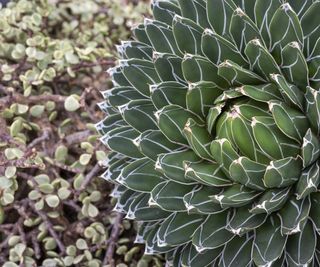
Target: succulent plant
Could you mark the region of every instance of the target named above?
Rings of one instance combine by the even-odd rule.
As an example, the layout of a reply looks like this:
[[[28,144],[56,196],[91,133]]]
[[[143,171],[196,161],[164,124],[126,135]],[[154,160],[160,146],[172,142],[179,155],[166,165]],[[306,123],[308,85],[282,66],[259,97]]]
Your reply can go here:
[[[103,136],[100,140],[112,150],[107,159],[109,167],[102,177],[116,184],[113,195],[117,200],[115,210],[125,213],[127,218],[137,220],[140,226],[136,241],[146,243],[146,254],[164,253],[170,266],[238,266],[320,266],[319,244],[317,240],[320,230],[319,182],[320,84],[320,31],[319,22],[320,2],[311,0],[302,1],[260,0],[159,0],[152,3],[154,19],[145,19],[144,23],[134,28],[134,40],[122,42],[118,49],[121,58],[118,65],[108,71],[114,82],[114,89],[102,92],[106,100],[99,107],[109,115],[96,126]]]

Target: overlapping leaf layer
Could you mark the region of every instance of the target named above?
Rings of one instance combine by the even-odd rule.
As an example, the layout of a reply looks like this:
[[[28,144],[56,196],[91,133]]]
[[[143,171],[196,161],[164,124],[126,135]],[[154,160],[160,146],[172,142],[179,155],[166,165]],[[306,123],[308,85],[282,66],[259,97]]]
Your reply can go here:
[[[114,88],[104,92],[105,100],[100,106],[108,115],[97,127],[103,136],[101,141],[112,150],[107,160],[109,167],[102,177],[116,184],[113,194],[118,200],[115,210],[128,214],[127,218],[139,221],[140,225],[137,242],[146,243],[146,253],[165,253],[169,265],[200,267],[209,266],[229,267],[264,266],[320,266],[320,195],[318,188],[320,181],[319,155],[320,111],[320,2],[312,0],[299,1],[261,0],[159,0],[152,3],[154,20],[148,19],[134,29],[135,40],[123,42],[118,48],[121,59],[118,66],[108,71],[114,80]]]

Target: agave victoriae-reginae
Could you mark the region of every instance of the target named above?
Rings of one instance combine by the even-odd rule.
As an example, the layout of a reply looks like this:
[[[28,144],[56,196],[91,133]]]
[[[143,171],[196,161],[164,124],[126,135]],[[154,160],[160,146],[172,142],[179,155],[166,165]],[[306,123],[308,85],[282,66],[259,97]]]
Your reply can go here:
[[[108,155],[108,168],[102,177],[116,184],[113,196],[117,199],[116,210],[127,214],[127,218],[139,221],[140,227],[136,241],[146,243],[146,253],[164,253],[168,263],[174,266],[238,266],[320,266],[320,244],[317,240],[320,232],[319,154],[320,112],[320,2],[315,0],[159,0],[152,3],[154,20],[148,19],[134,29],[135,40],[123,42],[118,48],[121,59],[118,66],[108,71],[114,80],[114,88],[104,92],[105,100],[100,106],[108,115],[98,126],[103,141],[113,152]]]

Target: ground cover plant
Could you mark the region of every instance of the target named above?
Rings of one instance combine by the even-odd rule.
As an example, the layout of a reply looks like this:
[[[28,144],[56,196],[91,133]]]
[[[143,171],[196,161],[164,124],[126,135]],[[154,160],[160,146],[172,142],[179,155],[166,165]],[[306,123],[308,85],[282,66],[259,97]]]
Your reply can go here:
[[[129,29],[147,13],[150,5],[142,1],[86,0],[15,0],[0,8],[0,206],[0,265],[5,267],[24,266],[121,266],[161,266],[159,259],[150,257],[141,257],[141,247],[133,245],[134,234],[134,225],[126,220],[122,221],[122,216],[112,213],[113,205],[109,185],[98,176],[103,170],[102,165],[108,151],[100,143],[94,125],[102,116],[96,104],[102,100],[99,90],[109,88],[110,84],[106,69],[114,65],[116,46],[120,40],[129,38]]]
[[[102,135],[101,141],[114,152],[107,155],[109,167],[102,177],[116,185],[112,195],[117,197],[116,210],[126,214],[126,218],[140,222],[136,241],[146,244],[145,254],[165,254],[168,266],[229,266],[243,267],[248,266],[320,266],[319,242],[320,224],[319,162],[320,104],[319,82],[320,32],[319,21],[320,1],[246,0],[154,0],[153,5],[153,19],[147,19],[133,30],[134,40],[123,42],[118,49],[121,58],[117,66],[109,70],[115,88],[104,92],[105,100],[99,107],[108,115],[97,127]]]

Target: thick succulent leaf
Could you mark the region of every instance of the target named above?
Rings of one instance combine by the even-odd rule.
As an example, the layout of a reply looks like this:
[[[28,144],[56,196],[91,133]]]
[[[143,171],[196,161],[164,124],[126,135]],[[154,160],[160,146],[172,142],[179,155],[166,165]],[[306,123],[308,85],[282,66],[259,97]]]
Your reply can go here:
[[[239,158],[238,154],[234,149],[231,144],[228,140],[224,138],[225,139],[220,139],[212,141],[210,148],[211,153],[213,157],[217,162],[218,164],[222,166],[222,170],[226,173],[225,174],[229,175],[229,168],[233,161]]]
[[[154,113],[156,110],[154,106],[150,100],[133,100],[126,104],[119,107],[118,107],[121,114],[125,121],[135,129],[140,132],[143,132],[147,130],[157,130],[158,128],[156,120]]]
[[[234,11],[237,7],[233,1],[231,0],[207,0],[207,14],[209,22],[212,28],[218,34],[226,38],[230,38],[231,40],[231,37],[229,33],[229,28],[232,15]]]
[[[123,72],[122,73],[122,69],[120,66],[116,66],[108,69],[107,72],[111,78],[114,85],[120,87],[127,87],[131,86],[130,82],[127,80]]]
[[[234,12],[231,19],[230,26],[229,30],[232,37],[240,52],[243,53],[248,42],[256,38],[263,40],[260,36],[260,34],[259,30],[255,24],[250,18],[241,8],[237,8]],[[246,1],[249,2],[251,1]]]
[[[181,10],[183,18],[184,17],[189,19],[193,21],[204,28],[206,28],[210,26],[208,20],[207,21],[206,8],[206,1],[204,0],[196,0],[192,1],[186,0],[178,0]]]
[[[222,170],[222,165],[215,163],[206,161],[195,163],[193,163],[185,161],[185,175],[186,179],[190,179],[192,181],[197,181],[198,183],[210,186],[217,187],[222,187],[232,185],[233,181],[230,180],[225,174]]]
[[[305,50],[307,55],[310,55],[312,50],[314,47],[319,37],[320,30],[320,26],[317,19],[320,11],[320,2],[316,1],[313,1],[313,3],[303,15],[301,19],[301,25],[303,30],[305,41]]]
[[[303,139],[309,127],[309,124],[306,116],[301,112],[281,102],[275,101],[271,101],[273,102],[269,102],[269,108],[278,127],[283,133],[297,142],[297,143],[302,144]]]
[[[254,263],[258,266],[269,266],[277,260],[282,254],[286,244],[287,237],[281,234],[281,225],[279,219],[275,216],[270,216],[266,222],[256,230],[256,236],[254,242],[253,257]]]
[[[134,41],[123,41],[122,40],[121,45],[115,46],[117,47],[117,51],[121,58],[125,59],[134,58],[147,60],[151,60],[152,58],[152,51],[153,53],[152,47],[143,43],[138,42]]]
[[[255,214],[264,213],[271,214],[271,213],[281,209],[283,207],[290,196],[291,187],[287,187],[285,188],[268,190],[263,193],[259,199],[254,205],[250,211],[250,212]]]
[[[191,238],[196,230],[201,224],[205,218],[201,215],[194,214],[190,214],[179,212],[175,213],[171,213],[173,214],[167,218],[161,225],[157,234],[158,240],[158,246],[175,245],[181,245],[190,241]]]
[[[182,245],[177,247],[173,250],[168,253],[166,253],[165,258],[167,263],[171,265],[168,266],[181,266],[182,262],[182,259],[181,254],[183,250],[187,245]]]
[[[267,166],[251,160],[245,157],[241,157],[233,161],[229,168],[229,172],[231,177],[232,177],[232,180],[245,186],[252,189],[265,191],[265,187],[263,183],[263,177],[265,173]]]
[[[256,214],[250,213],[249,207],[245,206],[237,209],[234,209],[234,212],[231,218],[228,222],[226,228],[231,232],[236,235],[240,235],[241,236],[246,233],[250,232],[255,229],[257,229],[264,223],[267,218],[267,214]]]
[[[132,100],[146,99],[145,98],[145,97],[132,87],[127,87],[123,86],[125,87],[116,87],[112,89],[108,90],[107,90],[102,93],[104,97],[110,104],[112,106],[116,108],[125,104],[126,104]]]
[[[155,50],[159,53],[165,53],[174,54],[180,56],[182,55],[176,44],[173,33],[172,28],[166,24],[161,22],[148,19],[145,19],[145,22],[144,22],[147,35],[150,42]]]
[[[262,193],[248,188],[242,185],[236,184],[224,189],[223,191],[218,194],[211,196],[213,202],[218,203],[220,204],[222,208],[239,207],[252,203],[256,197],[257,197]]]
[[[270,80],[270,73],[279,74],[282,72],[279,68],[277,63],[269,52],[259,39],[253,39],[248,42],[245,48],[244,52],[248,59],[249,59],[251,70],[252,70],[266,80]]]
[[[310,56],[307,58],[307,62],[309,71],[309,81],[311,86],[318,89],[320,84],[320,37],[312,49]]]
[[[128,126],[128,125],[123,119],[121,115],[121,114],[117,113],[119,114],[115,114],[107,116],[104,120],[100,121],[96,126],[97,131],[102,135],[106,134],[112,130],[119,127]]]
[[[203,124],[202,119],[195,114],[179,106],[175,105],[169,105],[157,111],[155,115],[158,121],[159,128],[166,137],[171,141],[178,144],[187,145],[188,143],[183,133],[183,130],[188,119],[191,118],[195,120],[198,124]]]
[[[305,113],[307,116],[312,127],[312,129],[316,135],[320,134],[320,92],[310,87],[307,87],[307,91],[305,95],[306,100],[306,104]]]
[[[181,15],[181,12],[179,6],[174,3],[173,1],[161,0],[153,0],[151,4],[152,10],[153,15],[157,21],[160,21],[165,23],[171,26],[172,24],[173,19],[176,14]]]
[[[220,104],[226,102],[226,101],[242,97],[243,95],[236,89],[238,88],[231,88],[231,89],[223,91],[223,92],[219,97],[218,96],[214,102],[214,104]]]
[[[138,222],[137,225],[137,234],[135,239],[134,242],[138,244],[143,244],[146,240],[147,236],[153,229],[158,228],[161,221],[160,219],[158,222]]]
[[[289,266],[308,266],[312,260],[314,256],[316,245],[316,234],[313,227],[312,222],[308,221],[302,230],[302,231],[296,234],[289,236],[286,248],[286,254]]]
[[[133,219],[139,221],[157,221],[162,220],[166,218],[170,215],[170,213],[161,209],[157,207],[150,207],[148,203],[150,196],[150,194],[142,194],[134,200],[131,205],[130,204],[129,210],[126,216],[127,219]]]
[[[225,79],[231,84],[234,86],[241,86],[247,84],[255,85],[264,84],[267,82],[262,78],[253,72],[252,72],[229,60],[226,60],[218,66],[218,74]]]
[[[273,16],[276,11],[280,6],[282,2],[282,0],[256,0],[255,3],[254,11],[255,17],[255,22],[263,39],[264,39],[266,44],[270,44],[270,23]]]
[[[288,82],[292,83],[299,87],[303,91],[305,91],[305,87],[309,85],[309,75],[308,66],[306,60],[300,47],[299,43],[293,42],[288,44],[283,48],[282,53],[282,62],[281,67],[282,71],[288,80]]]
[[[280,91],[284,99],[287,104],[292,105],[292,104],[297,107],[302,111],[304,111],[304,100],[305,102],[304,96],[301,90],[296,86],[288,83],[285,78],[281,75],[275,75],[271,74],[271,77],[273,81],[277,84]]]
[[[283,47],[292,42],[296,42],[303,47],[303,34],[299,19],[297,15],[292,8],[289,3],[283,3],[277,10],[274,14],[270,23],[271,46],[271,50],[273,55],[275,59],[279,64],[282,62],[281,57],[281,51]]]
[[[215,105],[209,109],[209,112],[206,118],[206,123],[208,132],[212,134],[214,134],[215,129],[215,125],[219,116],[222,112],[222,110],[225,105],[225,103],[221,103]]]
[[[120,213],[127,213],[131,204],[136,198],[137,197],[138,197],[143,193],[132,191],[134,190],[127,189],[122,192],[121,193],[120,197],[118,198],[117,199],[116,205],[115,205],[113,210]]]
[[[125,127],[121,127],[114,129],[107,134],[101,137],[100,141],[112,150],[129,157],[134,158],[142,158],[143,156],[135,145],[134,146],[133,140],[137,138],[139,136],[139,132],[130,127],[124,126]]]
[[[313,163],[319,158],[320,152],[320,143],[318,137],[310,130],[312,129],[308,129],[303,139],[302,151],[303,167],[305,167],[309,166]]]
[[[186,83],[183,76],[181,63],[182,65],[182,58],[170,54],[160,53],[154,52],[153,55],[155,68],[160,78],[163,82],[171,81],[175,81],[182,84],[186,84]]]
[[[259,116],[253,118],[252,123],[252,127],[255,140],[261,149],[266,155],[272,159],[282,159],[286,157],[295,156],[299,154],[300,148],[298,144],[288,137],[283,134],[278,128],[274,121],[272,117],[265,117]]]
[[[181,212],[187,210],[183,201],[183,197],[192,190],[193,186],[183,185],[169,181],[166,181],[159,184],[155,187],[151,193],[151,196],[149,202],[149,206],[157,206],[164,210],[173,212],[177,211]]]
[[[181,266],[203,267],[205,267],[217,259],[221,252],[221,248],[214,249],[210,250],[206,250],[205,252],[201,253],[198,252],[191,243],[185,247],[181,253]]]
[[[243,267],[251,266],[252,256],[253,236],[250,236],[246,235],[248,236],[239,237],[237,236],[227,243],[224,248],[222,254],[220,258],[219,267],[236,267],[245,266]]]
[[[114,188],[110,194],[109,196],[114,198],[119,199],[122,195],[123,194],[128,190],[125,186],[117,184],[114,187]]]
[[[121,70],[126,78],[133,87],[139,92],[143,95],[148,96],[150,95],[149,84],[159,83],[160,79],[155,70],[153,63],[145,60],[133,59],[123,60],[119,62]]]
[[[205,56],[211,61],[215,64],[218,65],[228,59],[233,61],[241,66],[247,66],[248,64],[247,60],[243,56],[235,45],[231,42],[209,29],[205,29],[205,30],[202,36],[202,51]]]
[[[317,193],[312,193],[310,196],[311,202],[310,217],[310,218],[314,225],[315,230],[316,230],[319,236],[320,232],[320,215],[319,217],[320,209],[320,192],[315,192]],[[319,244],[318,246],[318,251],[319,249]],[[318,240],[319,242],[319,239]]]
[[[188,93],[187,91],[186,100],[187,109],[195,113],[204,118],[206,118],[210,108],[213,106],[214,101],[223,91],[214,84],[215,83],[209,82],[200,82],[196,83],[193,83],[189,84]]]
[[[138,25],[132,28],[133,34],[136,40],[140,42],[151,46],[151,43],[146,32],[146,28],[144,24],[138,24]]]
[[[310,201],[309,197],[307,197],[301,200],[298,200],[293,197],[291,197],[286,203],[281,210],[280,209],[279,215],[281,222],[281,230],[282,234],[287,235],[291,235],[302,231],[308,217],[311,205],[311,201]]]
[[[251,98],[257,101],[266,102],[274,100],[283,101],[282,97],[276,85],[272,84],[266,84],[264,85],[255,85],[257,86],[245,85],[243,86],[238,89],[242,94]]]
[[[135,138],[134,142],[137,146],[141,152],[141,153],[154,161],[156,161],[159,154],[168,153],[179,148],[180,147],[176,144],[172,143],[163,135],[161,131],[157,130],[157,131],[152,130],[142,133],[136,140]]]
[[[288,4],[289,2],[291,6],[298,16],[300,19],[312,4],[312,3],[317,1],[312,0],[298,1],[292,0],[287,0]]]
[[[157,109],[160,109],[168,105],[177,105],[186,108],[186,97],[187,91],[188,89],[186,85],[176,82],[161,82],[163,83],[151,85],[150,88],[151,94],[151,98],[152,102]]]
[[[301,175],[296,185],[296,193],[297,199],[301,199],[307,197],[310,193],[315,192],[317,191],[319,183],[320,183],[320,170],[319,161],[318,161],[306,169],[303,170]]]
[[[208,132],[205,126],[202,126],[198,124],[192,119],[188,119],[188,120],[184,128],[183,132],[188,142],[190,147],[194,152],[196,154],[203,159],[212,160],[212,156],[210,153],[210,146],[212,138],[210,134]]]
[[[263,182],[267,188],[271,188],[282,187],[286,187],[295,183],[299,178],[301,173],[302,167],[302,160],[300,156],[295,158],[291,157],[285,158],[279,160],[271,161],[267,168],[263,178]]]
[[[122,184],[131,189],[136,191],[143,192],[151,192],[156,185],[160,183],[165,180],[161,176],[161,174],[155,170],[155,163],[151,160],[147,158],[143,158],[135,161],[127,165],[121,172],[119,176],[116,180],[118,183]]]
[[[116,179],[120,174],[122,169],[126,166],[131,162],[132,162],[132,159],[128,158],[122,158],[108,164],[108,169],[100,176],[104,179],[109,182],[113,183],[117,183],[116,180]]]
[[[208,249],[212,249],[220,247],[224,245],[234,237],[234,235],[226,229],[227,220],[231,213],[231,212],[227,210],[219,213],[213,214],[208,216],[204,222],[197,230],[194,234],[192,241],[193,244],[200,253]]]
[[[184,196],[184,202],[187,209],[188,213],[209,214],[211,214],[221,212],[222,209],[220,205],[212,202],[210,196],[218,193],[220,191],[216,188],[207,186],[202,186],[196,187],[190,192]]]
[[[208,82],[212,82],[219,88],[223,89],[228,87],[229,85],[225,79],[218,75],[218,70],[217,66],[210,61],[206,57],[197,56],[186,54],[182,63],[182,68],[185,80],[190,83],[194,83],[206,81]]]
[[[196,182],[185,177],[185,162],[194,162],[198,163],[202,160],[191,150],[182,150],[176,151],[165,154],[160,154],[157,159],[156,166],[157,171],[162,172],[165,176],[174,181],[178,183],[185,184],[195,184]]]
[[[175,39],[176,42],[182,54],[189,53],[195,55],[200,55],[202,54],[201,49],[201,40],[203,29],[202,27],[192,21],[192,20],[176,15],[174,18],[173,23],[173,32]]]
[[[159,254],[163,253],[167,253],[175,249],[173,246],[169,246],[162,245],[164,246],[159,246],[158,241],[158,233],[161,226],[161,225],[162,224],[158,225],[147,233],[146,237],[145,248],[145,252],[143,252],[147,255]]]

